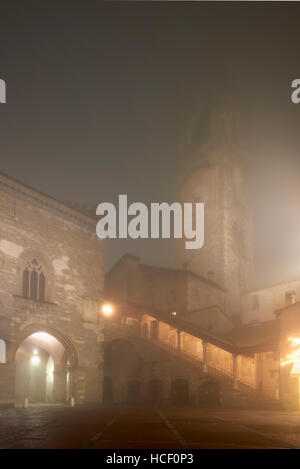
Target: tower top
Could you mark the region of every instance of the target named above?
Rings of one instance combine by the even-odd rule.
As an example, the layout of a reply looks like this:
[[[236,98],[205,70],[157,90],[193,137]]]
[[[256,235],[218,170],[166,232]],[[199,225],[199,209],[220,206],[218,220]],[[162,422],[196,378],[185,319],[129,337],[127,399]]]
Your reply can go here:
[[[179,149],[180,156],[179,169],[179,182],[181,183],[193,172],[198,168],[213,166],[219,162],[221,154],[225,154],[229,157],[234,157],[239,147],[239,112],[234,102],[227,99],[223,99],[217,103],[212,102],[211,106],[203,105],[196,110],[189,121],[184,133]]]

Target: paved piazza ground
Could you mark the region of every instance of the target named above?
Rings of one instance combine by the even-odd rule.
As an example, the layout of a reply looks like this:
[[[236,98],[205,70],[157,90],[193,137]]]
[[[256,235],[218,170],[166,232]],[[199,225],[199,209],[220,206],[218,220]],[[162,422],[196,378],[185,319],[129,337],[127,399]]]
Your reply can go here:
[[[93,407],[73,408],[62,406],[48,406],[42,405],[27,408],[5,409],[0,411],[0,448],[14,449],[33,448],[61,448],[120,449],[127,448],[172,449],[197,448],[201,449],[230,448],[300,448],[300,412],[241,411],[220,409],[216,410],[182,409],[169,408],[151,409],[127,407]]]

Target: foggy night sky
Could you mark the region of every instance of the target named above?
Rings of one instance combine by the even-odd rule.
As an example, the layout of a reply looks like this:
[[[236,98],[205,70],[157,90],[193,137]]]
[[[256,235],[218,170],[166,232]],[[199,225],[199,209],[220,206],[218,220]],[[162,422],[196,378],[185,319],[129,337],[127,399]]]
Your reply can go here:
[[[177,190],[178,162],[189,157],[179,152],[186,127],[196,109],[211,95],[217,102],[230,86],[241,112],[242,144],[253,162],[252,177],[254,183],[257,248],[257,279],[265,283],[300,275],[300,105],[291,105],[291,81],[300,77],[299,45],[300,41],[300,5],[296,3],[266,3],[112,2],[4,2],[0,3],[0,77],[7,83],[7,104],[0,106],[0,171],[59,199],[93,206],[102,201],[116,201],[118,194],[128,194],[130,202],[173,201],[178,199]],[[106,244],[106,260],[108,268],[126,250],[140,256],[144,262],[168,266],[174,265],[173,243],[168,240],[109,240]]]

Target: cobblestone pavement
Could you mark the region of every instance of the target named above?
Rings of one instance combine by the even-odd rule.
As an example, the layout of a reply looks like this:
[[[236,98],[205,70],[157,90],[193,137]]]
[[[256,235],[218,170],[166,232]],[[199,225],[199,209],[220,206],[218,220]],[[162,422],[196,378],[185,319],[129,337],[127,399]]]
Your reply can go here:
[[[6,409],[0,410],[0,448],[14,449],[31,448],[112,448],[163,448],[167,449],[180,448],[295,448],[300,447],[300,413],[260,411],[218,410],[180,409],[171,408],[157,409],[112,406],[108,407],[88,407],[72,408],[65,406],[47,406],[42,405],[27,408]]]

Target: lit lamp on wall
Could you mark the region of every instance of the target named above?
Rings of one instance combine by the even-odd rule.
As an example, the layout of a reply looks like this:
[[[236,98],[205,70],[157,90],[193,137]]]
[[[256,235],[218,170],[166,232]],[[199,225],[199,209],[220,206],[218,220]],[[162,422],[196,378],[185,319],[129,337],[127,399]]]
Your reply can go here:
[[[32,365],[36,365],[35,366],[39,364],[40,363],[40,359],[38,355],[38,350],[36,349],[33,350],[33,356],[32,354],[31,361]]]
[[[101,311],[103,315],[108,317],[112,315],[114,310],[112,304],[108,303],[104,303],[101,308]]]

